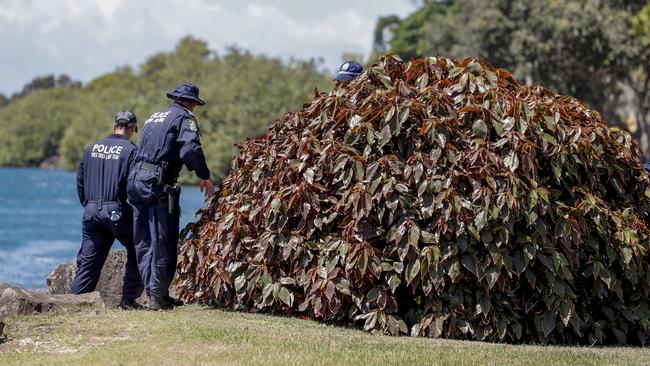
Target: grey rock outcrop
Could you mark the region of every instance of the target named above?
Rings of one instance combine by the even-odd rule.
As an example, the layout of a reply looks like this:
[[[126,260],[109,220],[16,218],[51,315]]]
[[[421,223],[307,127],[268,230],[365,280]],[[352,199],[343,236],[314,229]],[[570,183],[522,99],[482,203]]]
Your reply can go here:
[[[96,289],[107,306],[118,306],[120,301],[123,283],[123,279],[127,255],[125,250],[121,250],[110,252],[105,263]],[[77,269],[76,260],[69,263],[64,263],[56,267],[48,276],[47,281],[48,293],[53,294],[69,294]],[[142,295],[138,301],[141,303],[146,303],[146,296]]]
[[[44,160],[39,164],[39,168],[41,169],[54,170],[59,169],[60,156],[58,155],[53,155]]]
[[[0,283],[0,317],[19,315],[29,315],[41,313],[45,313],[56,310],[73,310],[85,308],[92,308],[97,309],[104,308],[104,304],[98,292],[81,295],[55,295],[37,291],[31,291],[5,284]]]

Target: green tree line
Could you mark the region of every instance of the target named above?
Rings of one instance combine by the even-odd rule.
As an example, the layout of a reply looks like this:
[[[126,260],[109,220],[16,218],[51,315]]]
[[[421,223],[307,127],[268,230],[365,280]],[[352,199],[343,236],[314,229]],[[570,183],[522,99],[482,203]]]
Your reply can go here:
[[[229,48],[222,56],[212,52],[204,41],[188,37],[180,41],[172,52],[155,54],[137,68],[123,67],[94,79],[82,86],[66,77],[41,77],[26,85],[22,92],[4,100],[4,106],[0,106],[0,166],[33,166],[54,155],[61,156],[58,165],[65,169],[75,169],[87,145],[111,132],[113,117],[118,110],[129,109],[134,111],[140,124],[152,114],[171,103],[164,95],[182,81],[192,81],[200,87],[200,94],[207,104],[195,110],[208,163],[215,178],[220,179],[229,169],[231,159],[237,150],[234,144],[263,133],[271,120],[279,118],[288,111],[300,108],[313,94],[315,86],[321,89],[332,87],[331,77],[319,72],[316,61],[297,61],[283,62],[279,59],[253,55],[236,48]],[[186,182],[192,177],[186,171],[183,177]]]
[[[639,140],[650,162],[650,5],[644,0],[493,0],[414,0],[420,7],[406,18],[390,16],[379,19],[375,28],[374,53],[367,62],[372,62],[379,53],[393,52],[405,59],[431,55],[456,57],[481,56],[496,66],[508,69],[523,83],[542,84],[561,93],[577,97],[599,111],[609,123],[628,129]],[[0,95],[0,166],[34,166],[50,156],[59,155],[61,168],[74,169],[86,145],[110,132],[112,117],[116,111],[127,108],[133,110],[141,121],[168,104],[163,94],[184,80],[198,83],[207,105],[196,110],[210,167],[217,179],[224,175],[236,150],[234,144],[262,133],[270,121],[298,108],[312,96],[314,85],[326,90],[332,86],[329,76],[319,72],[315,61],[293,61],[289,63],[231,48],[222,55],[214,54],[203,41],[189,37],[182,40],[172,52],[155,54],[137,68],[123,67],[82,85],[65,75],[38,77],[10,98]]]
[[[393,52],[405,59],[431,55],[440,55],[458,58],[480,56],[496,66],[508,69],[523,83],[541,84],[564,94],[575,96],[599,111],[609,123],[629,129],[639,140],[646,153],[645,158],[650,161],[650,122],[648,115],[650,104],[650,6],[646,0],[449,0],[419,0],[419,9],[403,19],[393,16],[380,18],[375,29],[374,49],[376,53]]]

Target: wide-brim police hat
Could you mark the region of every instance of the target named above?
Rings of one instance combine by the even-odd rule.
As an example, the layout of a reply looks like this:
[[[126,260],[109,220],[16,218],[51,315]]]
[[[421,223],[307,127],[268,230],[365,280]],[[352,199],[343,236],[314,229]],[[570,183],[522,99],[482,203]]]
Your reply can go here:
[[[177,86],[176,90],[172,92],[166,93],[166,96],[171,99],[185,99],[197,102],[199,105],[203,105],[206,103],[201,99],[199,97],[199,88],[191,83],[184,83]]]

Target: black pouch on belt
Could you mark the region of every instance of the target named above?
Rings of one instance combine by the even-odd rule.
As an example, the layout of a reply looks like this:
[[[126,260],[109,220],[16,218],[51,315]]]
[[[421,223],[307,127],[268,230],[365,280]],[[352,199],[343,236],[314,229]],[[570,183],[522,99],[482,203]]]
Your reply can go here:
[[[180,214],[180,196],[181,188],[180,184],[176,183],[172,185],[164,185],[164,191],[167,195],[167,199],[168,211],[170,215]]]

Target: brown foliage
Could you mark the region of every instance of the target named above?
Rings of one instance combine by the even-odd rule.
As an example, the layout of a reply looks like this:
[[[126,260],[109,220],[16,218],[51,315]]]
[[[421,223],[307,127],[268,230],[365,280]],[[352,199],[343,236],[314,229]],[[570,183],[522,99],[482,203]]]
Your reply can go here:
[[[425,58],[406,63],[389,54],[354,81],[340,86],[328,94],[316,93],[313,103],[272,123],[265,135],[244,144],[217,196],[190,228],[193,234],[183,242],[178,283],[183,299],[243,309],[363,324],[364,329],[388,333],[513,342],[576,343],[645,343],[650,327],[650,277],[648,213],[650,206],[649,179],[638,161],[639,148],[626,132],[608,128],[600,116],[572,97],[560,96],[540,86],[523,87],[508,72],[476,59]]]

